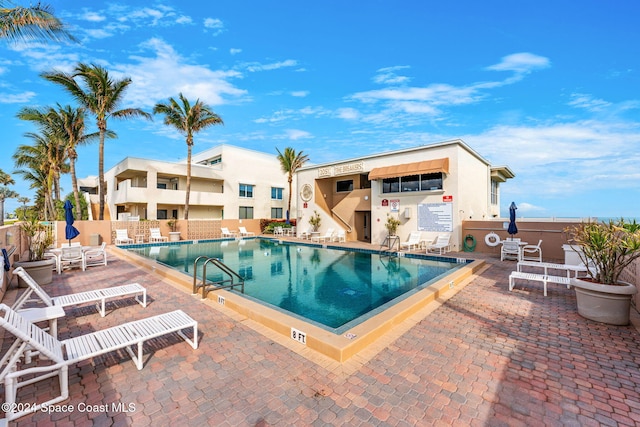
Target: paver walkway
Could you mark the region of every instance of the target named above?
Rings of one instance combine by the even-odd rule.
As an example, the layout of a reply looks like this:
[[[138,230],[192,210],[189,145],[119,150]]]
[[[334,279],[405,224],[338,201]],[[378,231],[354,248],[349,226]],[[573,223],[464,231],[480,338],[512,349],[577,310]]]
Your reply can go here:
[[[170,425],[255,426],[377,425],[392,426],[533,426],[537,425],[614,426],[640,425],[640,339],[636,328],[607,326],[584,319],[577,314],[573,290],[550,284],[548,297],[543,297],[541,284],[521,285],[509,293],[507,276],[516,264],[488,258],[491,267],[422,321],[353,372],[345,375],[314,363],[194,297],[111,255],[109,266],[62,273],[46,290],[55,295],[133,282],[146,286],[151,302],[146,309],[134,302],[117,301],[117,308],[102,319],[93,307],[67,310],[68,316],[59,322],[59,336],[64,338],[179,308],[198,320],[201,333],[199,349],[195,350],[178,338],[153,341],[144,369],[139,372],[123,351],[70,366],[70,399],[65,403],[73,409],[51,414],[41,412],[21,418],[17,425],[120,426]],[[25,388],[26,394],[46,396],[54,382]],[[10,303],[17,292],[11,291],[4,301]]]

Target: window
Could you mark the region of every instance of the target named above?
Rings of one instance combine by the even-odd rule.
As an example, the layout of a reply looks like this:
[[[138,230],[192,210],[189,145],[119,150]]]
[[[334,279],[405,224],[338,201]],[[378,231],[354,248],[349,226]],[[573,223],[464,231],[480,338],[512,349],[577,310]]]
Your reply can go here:
[[[336,191],[339,192],[348,192],[353,191],[353,180],[345,180],[341,181],[337,181],[336,184]]]
[[[499,185],[497,181],[492,180],[491,183],[491,204],[494,205],[498,205]]]
[[[443,177],[442,173],[432,173],[430,174],[426,174],[406,176],[397,178],[389,178],[383,179],[382,186],[382,193],[406,192],[423,191],[443,190]]]
[[[158,182],[157,185],[157,189],[167,189],[167,185],[166,183],[162,183]]]
[[[283,208],[271,208],[271,218],[274,219],[282,219],[283,217]]]
[[[239,189],[239,196],[242,197],[249,198],[253,198],[253,191],[254,187],[253,185],[245,184],[240,184]]]
[[[161,209],[157,210],[157,219],[159,220],[163,220],[167,219],[167,210],[165,209]]]
[[[278,200],[282,200],[283,198],[283,188],[272,187],[271,190],[271,199]]]
[[[240,206],[239,209],[239,219],[253,219],[253,207],[246,207]]]

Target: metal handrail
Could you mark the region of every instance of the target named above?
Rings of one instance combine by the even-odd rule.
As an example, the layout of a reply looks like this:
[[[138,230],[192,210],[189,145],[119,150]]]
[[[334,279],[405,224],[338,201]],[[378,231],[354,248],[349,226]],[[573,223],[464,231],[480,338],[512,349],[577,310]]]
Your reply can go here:
[[[244,293],[244,278],[225,264],[218,258],[204,256],[200,256],[194,261],[193,274],[193,294],[197,293],[199,288],[202,288],[202,299],[206,298],[207,294],[212,290],[218,289],[233,288],[237,286],[241,286],[241,292]],[[227,279],[211,282],[207,281],[206,269],[208,264],[212,264],[222,271],[225,274],[230,277]],[[197,282],[197,264],[201,259],[205,259],[202,272],[202,281],[199,285]],[[236,278],[240,282],[234,282]]]
[[[353,230],[350,224],[345,220],[333,209],[331,209],[331,213],[339,219],[342,223],[346,225],[348,234],[349,232],[350,234]]]

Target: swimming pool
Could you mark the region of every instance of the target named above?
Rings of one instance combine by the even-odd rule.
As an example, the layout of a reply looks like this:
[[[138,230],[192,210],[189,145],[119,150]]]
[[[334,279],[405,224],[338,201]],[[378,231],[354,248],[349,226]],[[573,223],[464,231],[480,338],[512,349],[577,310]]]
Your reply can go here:
[[[196,258],[203,256],[218,258],[245,279],[244,297],[284,312],[336,334],[340,334],[402,300],[407,298],[464,265],[461,260],[410,255],[400,257],[363,250],[347,250],[266,239],[245,239],[241,240],[223,240],[156,246],[142,245],[126,249],[192,276]],[[225,276],[210,264],[207,269],[207,279],[211,281],[223,280]],[[197,263],[197,276],[202,276],[202,263]],[[230,292],[241,293],[237,289]]]

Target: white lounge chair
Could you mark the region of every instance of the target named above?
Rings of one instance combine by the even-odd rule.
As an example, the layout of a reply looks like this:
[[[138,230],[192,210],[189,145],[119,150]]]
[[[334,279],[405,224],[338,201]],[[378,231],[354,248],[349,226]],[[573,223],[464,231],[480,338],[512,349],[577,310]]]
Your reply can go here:
[[[116,236],[115,243],[116,245],[125,244],[133,244],[134,240],[130,238],[129,239],[128,233],[126,229],[116,229]]]
[[[143,348],[146,341],[176,332],[196,350],[198,343],[197,322],[181,310],[171,312],[127,323],[121,325],[61,341],[44,331],[4,304],[0,304],[0,326],[15,336],[15,340],[7,352],[0,361],[0,380],[4,381],[5,402],[9,408],[18,408],[14,411],[6,411],[6,419],[10,421],[34,412],[43,407],[64,401],[69,398],[68,375],[68,367],[81,361],[122,349],[126,349],[139,371],[143,368]],[[60,394],[44,402],[38,403],[30,403],[16,402],[18,390],[22,387],[58,376]],[[20,359],[33,349],[49,360],[46,365],[41,363],[31,367],[24,367]],[[193,329],[192,340],[182,331],[186,329]]]
[[[84,272],[86,269],[85,259],[82,248],[81,246],[67,246],[60,249],[60,254],[57,260],[58,264],[57,269],[59,274],[66,268],[80,267]]]
[[[307,240],[310,239],[313,229],[310,227],[305,231],[301,231],[299,236],[298,236],[299,238]]]
[[[240,226],[239,229],[239,233],[241,237],[250,236],[255,236],[255,234],[256,233],[247,231],[245,227]]]
[[[450,234],[439,234],[436,238],[431,244],[427,245],[426,251],[427,253],[432,252],[438,251],[440,255],[444,254],[448,251],[450,251]]]
[[[542,241],[540,239],[537,245],[524,245],[521,249],[521,261],[535,261],[542,262],[542,251],[541,247]]]
[[[401,242],[400,245],[402,251],[402,249],[411,250],[417,248],[421,243],[421,232],[419,231],[412,231],[409,236],[406,242]]]
[[[332,237],[332,241],[335,242],[346,242],[346,234],[344,230],[340,230]]]
[[[321,242],[331,241],[334,233],[334,228],[329,228],[325,233],[324,235],[312,236],[310,241]]]
[[[13,272],[21,277],[21,279],[29,286],[15,302],[11,308],[18,311],[29,299],[34,292],[46,306],[59,306],[64,307],[78,305],[88,303],[96,303],[96,306],[102,317],[106,315],[105,305],[107,300],[120,297],[135,296],[135,300],[145,308],[147,305],[147,299],[146,288],[137,283],[70,294],[54,297],[49,296],[44,290],[22,267],[18,267]],[[139,299],[138,295],[142,295],[142,300]]]
[[[95,247],[91,247],[82,251],[85,259],[85,268],[93,266],[106,266],[107,264],[106,242],[104,242],[99,246]]]
[[[237,231],[231,231],[226,227],[221,227],[221,236],[224,237],[236,237],[238,233]]]
[[[279,226],[275,227],[274,228],[274,236],[284,236],[284,234],[283,227]]]
[[[149,240],[151,243],[156,242],[166,242],[168,241],[168,237],[164,236],[161,235],[160,228],[149,228],[150,236]]]
[[[544,295],[546,298],[547,294],[547,283],[552,283],[565,285],[570,289],[570,284],[571,278],[569,277],[555,276],[544,274],[529,273],[518,271],[513,271],[509,277],[509,289],[511,292],[515,284],[515,279],[527,280],[530,281],[538,281],[543,283]]]

